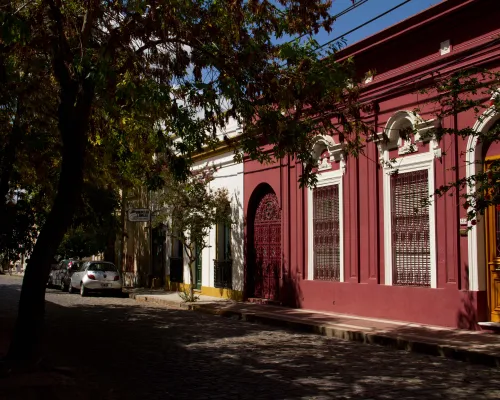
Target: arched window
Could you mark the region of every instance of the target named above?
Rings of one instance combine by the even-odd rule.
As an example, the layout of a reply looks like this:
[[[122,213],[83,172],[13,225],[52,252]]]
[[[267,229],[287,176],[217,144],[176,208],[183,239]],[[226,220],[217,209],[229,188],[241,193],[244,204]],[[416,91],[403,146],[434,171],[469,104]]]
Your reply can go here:
[[[343,262],[343,206],[342,202],[343,192],[342,178],[345,168],[345,164],[341,145],[334,142],[333,138],[325,136],[318,136],[313,144],[312,155],[318,163],[318,179],[316,187],[308,190],[308,230],[309,234],[308,251],[308,279],[332,281],[344,281]],[[339,169],[333,170],[331,164],[337,160],[340,164]]]
[[[434,203],[431,198],[434,191],[434,158],[441,155],[434,133],[438,124],[436,120],[426,121],[413,112],[400,111],[389,119],[383,132],[379,133],[376,140],[379,147],[380,159],[383,169],[384,224],[385,284],[392,285],[437,287],[435,224]],[[391,158],[389,152],[397,148],[399,157]],[[419,146],[419,142],[431,142],[427,148]]]

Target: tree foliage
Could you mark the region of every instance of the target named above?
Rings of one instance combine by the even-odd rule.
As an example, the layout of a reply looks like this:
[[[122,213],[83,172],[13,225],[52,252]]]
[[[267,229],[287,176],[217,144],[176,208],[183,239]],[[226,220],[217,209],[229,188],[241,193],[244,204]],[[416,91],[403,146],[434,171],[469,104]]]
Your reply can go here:
[[[444,124],[440,122],[456,117],[463,121],[477,121],[482,122],[487,118],[496,116],[500,110],[500,98],[498,94],[500,83],[500,73],[494,70],[474,67],[457,71],[443,76],[437,74],[418,93],[425,96],[422,106],[431,110],[431,115],[441,123],[435,128],[426,134],[433,137],[439,142],[447,135],[455,136],[458,140],[462,139],[467,142],[472,138],[476,139],[476,144],[458,154],[457,165],[452,168],[456,178],[437,188],[431,198],[423,199],[423,204],[426,205],[445,195],[456,195],[459,202],[466,211],[467,218],[472,226],[476,225],[477,219],[481,217],[489,207],[500,205],[500,162],[497,160],[485,162],[484,157],[488,148],[494,143],[500,141],[500,124],[494,124],[486,131],[478,131],[470,124]],[[470,163],[475,164],[477,173],[468,176],[465,172]],[[416,134],[415,127],[411,127],[408,132],[399,132],[400,137]],[[398,170],[397,164],[392,162],[390,166],[395,174]],[[477,145],[481,146],[482,154],[475,154]],[[416,116],[420,111],[420,107],[413,110]],[[447,157],[447,149],[443,149],[442,155]],[[466,162],[467,155],[471,161]],[[410,148],[410,153],[416,149]],[[460,171],[461,166],[465,167]]]
[[[493,116],[500,111],[500,99],[497,94],[500,83],[500,73],[495,71],[482,68],[470,68],[455,73],[442,79],[438,79],[426,92],[430,93],[431,91],[435,93],[431,101],[437,105],[435,116],[442,120],[448,117],[468,113],[473,113],[475,121],[481,121],[485,118]],[[500,205],[500,163],[496,160],[492,162],[485,163],[483,155],[473,156],[476,149],[474,145],[469,149],[471,162],[476,164],[478,173],[468,176],[459,176],[457,180],[449,182],[436,189],[435,195],[439,197],[452,191],[456,192],[461,201],[462,205],[467,211],[467,218],[474,226],[477,219],[491,206]],[[477,144],[481,144],[484,154],[490,145],[500,140],[500,124],[495,124],[484,132],[474,130],[473,126],[467,125],[462,127],[440,128],[437,133],[439,138],[451,134],[467,140],[472,137],[477,139]],[[464,159],[466,154],[462,153],[460,158]]]
[[[70,228],[65,235],[61,244],[57,252],[58,256],[64,258],[71,258],[76,257],[81,258],[104,253],[107,249],[110,242],[114,244],[119,228],[119,220],[117,214],[119,207],[119,201],[118,194],[111,187],[107,188],[96,187],[91,184],[85,184],[82,198]]]
[[[173,240],[178,240],[182,245],[188,260],[191,281],[189,300],[194,302],[194,284],[192,268],[199,254],[209,245],[208,240],[210,229],[219,224],[231,225],[231,205],[228,190],[224,188],[214,189],[209,186],[216,168],[208,166],[194,170],[184,181],[180,182],[169,172],[163,172],[163,179],[164,185],[162,189],[154,194],[152,199],[155,208],[154,225],[166,224],[167,234]]]

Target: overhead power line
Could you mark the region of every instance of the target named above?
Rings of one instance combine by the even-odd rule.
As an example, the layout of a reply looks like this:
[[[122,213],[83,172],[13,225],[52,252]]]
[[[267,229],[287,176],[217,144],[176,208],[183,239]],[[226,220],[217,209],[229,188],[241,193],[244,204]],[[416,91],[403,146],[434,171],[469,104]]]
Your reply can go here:
[[[370,0],[358,0],[360,1],[354,3],[350,6],[333,16],[335,20],[364,4]],[[309,32],[308,32],[301,35],[296,38],[292,39],[286,43],[290,43],[296,40],[300,39],[309,34]]]
[[[347,35],[354,32],[367,25],[379,19],[397,9],[408,3],[413,0],[406,0],[381,14],[358,26],[339,36],[331,40],[316,48],[315,50],[318,50],[328,45],[341,39]]]
[[[355,9],[360,6],[366,3],[369,0],[360,0],[357,2],[353,2],[353,4],[339,13],[333,16],[336,19]]]

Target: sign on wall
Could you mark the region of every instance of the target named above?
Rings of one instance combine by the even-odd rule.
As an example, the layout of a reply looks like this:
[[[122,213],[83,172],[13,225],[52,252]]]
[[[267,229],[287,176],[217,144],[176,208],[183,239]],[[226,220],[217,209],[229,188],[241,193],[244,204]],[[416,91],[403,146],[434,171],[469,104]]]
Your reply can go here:
[[[150,210],[148,209],[130,209],[128,212],[128,220],[131,222],[149,222],[150,220]]]

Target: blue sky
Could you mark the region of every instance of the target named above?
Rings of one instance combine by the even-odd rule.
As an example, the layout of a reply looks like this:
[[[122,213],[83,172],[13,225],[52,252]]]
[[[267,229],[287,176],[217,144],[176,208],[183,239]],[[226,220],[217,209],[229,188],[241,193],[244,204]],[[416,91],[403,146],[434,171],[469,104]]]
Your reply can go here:
[[[333,31],[329,34],[324,31],[320,31],[315,37],[319,44],[322,44],[345,33],[350,30],[380,14],[403,2],[403,0],[369,0],[355,9],[340,17],[333,25]],[[348,45],[356,42],[403,20],[425,9],[442,1],[443,0],[413,0],[396,10],[375,21],[345,37]],[[342,11],[352,5],[352,0],[332,0],[331,14],[334,15]]]

